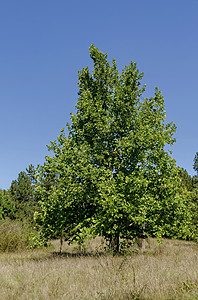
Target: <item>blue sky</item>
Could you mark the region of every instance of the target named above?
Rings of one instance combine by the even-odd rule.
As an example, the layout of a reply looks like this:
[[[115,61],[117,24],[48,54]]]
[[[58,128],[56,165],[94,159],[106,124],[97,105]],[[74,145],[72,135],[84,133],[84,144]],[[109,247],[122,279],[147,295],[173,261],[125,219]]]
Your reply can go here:
[[[164,96],[168,122],[173,121],[177,124],[176,142],[172,149],[174,158],[179,166],[187,170],[191,176],[195,174],[192,167],[195,154],[198,150],[198,37],[198,0],[168,0],[164,1],[154,0],[93,1],[39,0],[8,0],[0,2],[0,137],[1,141],[0,154],[0,188],[8,189],[11,181],[17,178],[19,172],[24,170],[31,164],[35,165],[43,163],[45,157],[48,153],[46,146],[51,140],[55,140],[61,129],[70,119],[70,113],[75,111],[75,106],[78,98],[77,93],[78,70],[86,66],[92,67],[89,55],[89,47],[93,43],[101,50],[108,54],[109,60],[116,58],[119,70],[132,61],[136,62],[139,70],[145,74],[142,83],[147,83],[147,95],[152,96],[154,92],[154,87],[158,86]]]

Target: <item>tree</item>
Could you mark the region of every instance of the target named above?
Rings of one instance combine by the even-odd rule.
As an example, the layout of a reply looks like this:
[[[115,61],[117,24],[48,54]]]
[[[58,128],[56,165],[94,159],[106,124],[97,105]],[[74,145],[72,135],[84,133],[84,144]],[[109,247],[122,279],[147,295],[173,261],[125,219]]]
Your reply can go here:
[[[194,163],[193,168],[197,173],[197,177],[198,175],[198,151],[195,155],[194,159]]]
[[[171,214],[166,212],[167,219],[165,227],[167,228],[165,237],[174,238],[193,240],[197,239],[197,231],[194,219],[195,206],[193,202],[193,180],[186,170],[182,168],[178,167],[174,170],[176,170],[176,174],[175,178],[174,187],[175,194],[174,201],[176,204],[172,209]]]
[[[0,220],[7,218],[13,218],[15,211],[14,205],[10,198],[10,195],[8,191],[0,189]]]
[[[34,193],[34,186],[32,180],[32,176],[33,168],[32,164],[29,168],[30,174],[29,172],[29,176],[25,171],[20,172],[17,179],[12,181],[9,191],[10,198],[14,206],[15,214],[11,217],[14,219],[19,219],[21,220],[26,219],[33,220],[33,216],[35,204]]]
[[[176,222],[176,215],[174,211],[180,204],[177,198],[175,185],[177,174],[174,161],[164,146],[174,144],[173,134],[176,128],[174,123],[165,123],[166,116],[162,94],[156,87],[154,97],[148,98],[143,98],[145,87],[140,84],[144,74],[139,72],[135,63],[131,62],[129,66],[126,66],[120,76],[114,59],[111,67],[107,60],[107,56],[92,45],[89,52],[94,64],[93,74],[90,73],[88,67],[79,72],[79,98],[76,106],[77,114],[71,114],[71,125],[68,124],[69,135],[67,139],[63,131],[56,141],[51,143],[48,149],[54,151],[54,157],[46,157],[46,162],[39,172],[41,182],[45,173],[55,178],[55,184],[48,189],[38,184],[37,191],[40,208],[37,213],[37,219],[42,225],[47,236],[56,231],[60,236],[62,232],[69,237],[75,238],[88,231],[96,235],[102,235],[107,239],[114,250],[119,251],[120,243],[120,238],[142,237],[146,234],[159,235],[167,234],[170,227],[165,225]]]
[[[178,172],[178,176],[180,177],[182,184],[183,188],[184,188],[188,191],[192,191],[193,187],[193,182],[192,178],[185,169],[178,167],[177,168]]]
[[[196,172],[197,173],[192,179],[192,203],[194,204],[193,217],[193,223],[195,224],[197,232],[198,232],[198,152],[195,154],[193,168]]]
[[[90,200],[95,197],[92,194],[96,193],[95,189],[91,188],[88,183],[88,177],[94,179],[94,174],[91,170],[91,166],[87,164],[87,152],[82,150],[81,152],[79,147],[73,147],[73,142],[62,133],[58,138],[59,144],[55,142],[51,142],[49,149],[54,151],[55,154],[53,158],[49,156],[46,157],[46,161],[43,166],[39,166],[38,171],[38,179],[36,191],[36,198],[38,201],[38,208],[35,214],[35,218],[45,238],[61,238],[61,242],[63,237],[68,240],[76,240],[79,242],[83,241],[84,234],[90,223],[90,218],[93,214],[95,206]],[[87,176],[87,181],[83,180]],[[82,173],[84,175],[82,181]]]

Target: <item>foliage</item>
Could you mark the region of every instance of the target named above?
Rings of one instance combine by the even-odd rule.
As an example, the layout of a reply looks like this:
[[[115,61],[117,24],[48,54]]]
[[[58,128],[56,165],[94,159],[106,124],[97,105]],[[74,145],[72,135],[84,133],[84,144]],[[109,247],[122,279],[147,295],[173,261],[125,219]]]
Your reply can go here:
[[[198,151],[195,155],[194,159],[194,163],[193,167],[196,172],[197,172],[197,177],[198,175]]]
[[[167,222],[169,229],[169,233],[167,236],[176,238],[187,239],[197,239],[197,227],[194,221],[196,208],[193,199],[194,190],[193,189],[193,179],[187,172],[187,171],[181,168],[177,167],[177,173],[175,185],[176,195],[175,200],[177,201],[177,205],[175,206],[174,213],[175,216],[173,224]]]
[[[85,186],[78,175],[83,171],[83,166],[80,167],[85,153],[76,153],[76,149],[72,149],[67,138],[64,141],[64,149],[62,152],[57,149],[59,152],[59,156],[55,155],[53,159],[48,156],[44,165],[39,167],[39,173],[36,194],[36,198],[38,201],[39,206],[35,214],[37,224],[41,226],[45,237],[51,238],[64,236],[67,240],[75,235],[76,239],[81,239],[82,231],[85,232],[86,225],[81,228],[82,222],[86,223],[85,215],[84,214],[86,210],[88,213],[88,208],[91,209],[91,203],[84,201],[86,197],[90,197],[86,193]],[[47,182],[53,182],[53,184],[44,184]],[[59,138],[60,141],[63,137],[63,133]],[[55,147],[55,143],[51,145]],[[83,173],[87,173],[85,169]],[[76,169],[76,174],[74,173]]]
[[[33,179],[34,167],[30,165],[28,170],[26,171],[30,173],[26,173],[25,171],[20,172],[17,179],[12,181],[11,185],[9,189],[9,197],[11,202],[14,207],[14,213],[9,217],[12,219],[17,219],[22,220],[27,219],[32,222],[35,206],[36,204],[34,194],[34,183]]]
[[[192,202],[194,206],[193,217],[193,222],[196,227],[197,233],[198,236],[198,152],[197,152],[194,159],[194,163],[193,167],[194,169],[197,173],[197,175],[193,176],[192,181],[192,187],[193,185],[192,194]],[[198,238],[197,239],[198,241]]]
[[[191,192],[193,189],[193,180],[191,176],[189,175],[187,171],[182,168],[177,167],[178,175],[179,179],[180,177],[181,184],[184,190],[185,189],[187,191]]]
[[[136,236],[143,237],[150,235],[159,237],[163,235],[186,237],[189,233],[188,221],[186,226],[182,228],[189,216],[190,212],[187,208],[184,190],[181,191],[180,182],[175,162],[165,149],[165,145],[172,145],[175,140],[173,136],[176,126],[172,123],[165,123],[166,117],[163,95],[156,87],[153,98],[143,98],[145,87],[140,84],[144,74],[139,72],[135,63],[131,62],[129,66],[126,66],[120,76],[114,59],[111,67],[107,60],[107,56],[92,45],[89,50],[94,65],[93,74],[86,67],[79,72],[79,97],[76,108],[77,114],[71,114],[71,125],[68,124],[69,136],[66,137],[63,129],[56,142],[52,142],[48,149],[54,152],[54,157],[47,156],[44,166],[39,166],[36,193],[39,207],[35,215],[38,224],[42,227],[45,237],[64,237],[71,240],[77,240],[87,235],[102,235],[108,240],[113,248],[118,251],[120,245],[119,238],[131,239]],[[51,182],[47,185],[43,183]]]
[[[0,220],[2,220],[6,218],[6,217],[13,218],[13,217],[15,213],[15,207],[13,202],[11,201],[9,192],[5,190],[1,190],[0,188]]]
[[[40,232],[34,230],[30,224],[23,220],[23,222],[18,220],[11,220],[7,218],[4,220],[0,220],[0,252],[13,252],[23,250],[28,250],[37,248],[46,247],[47,245],[46,241],[43,236]]]
[[[27,247],[30,243],[29,235],[30,231],[28,227],[23,225],[21,222],[17,221],[11,221],[8,219],[0,221],[0,252],[11,252],[26,249]]]
[[[42,248],[50,246],[50,243],[47,243],[46,239],[45,238],[42,233],[42,232],[37,231],[33,230],[31,230],[28,237],[29,242],[27,248],[29,250],[35,249],[38,248]]]

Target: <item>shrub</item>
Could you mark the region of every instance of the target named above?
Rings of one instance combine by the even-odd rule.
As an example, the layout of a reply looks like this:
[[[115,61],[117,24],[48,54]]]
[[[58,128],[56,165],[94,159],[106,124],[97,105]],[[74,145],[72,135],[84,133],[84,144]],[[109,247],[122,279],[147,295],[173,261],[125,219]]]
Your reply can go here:
[[[20,250],[27,249],[27,247],[31,242],[29,236],[30,238],[30,230],[29,226],[18,221],[3,220],[1,221],[0,222],[0,252],[11,252]]]

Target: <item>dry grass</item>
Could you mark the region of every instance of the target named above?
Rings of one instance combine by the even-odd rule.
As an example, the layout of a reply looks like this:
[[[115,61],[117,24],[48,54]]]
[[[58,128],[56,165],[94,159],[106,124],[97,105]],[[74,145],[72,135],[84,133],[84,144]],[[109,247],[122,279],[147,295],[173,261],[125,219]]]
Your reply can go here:
[[[100,246],[99,239],[88,243],[86,252],[80,254],[74,246],[69,246],[65,243],[62,254],[58,255],[58,248],[59,246],[57,241],[53,242],[55,249],[37,250],[28,252],[8,254],[4,253],[0,254],[0,299],[6,300],[11,299],[16,300],[47,299],[92,299],[108,300],[127,299],[198,299],[198,245],[190,242],[165,240],[162,245],[158,245],[155,240],[151,239],[144,252],[132,251],[131,255],[121,256],[104,255],[103,249],[103,245]]]

